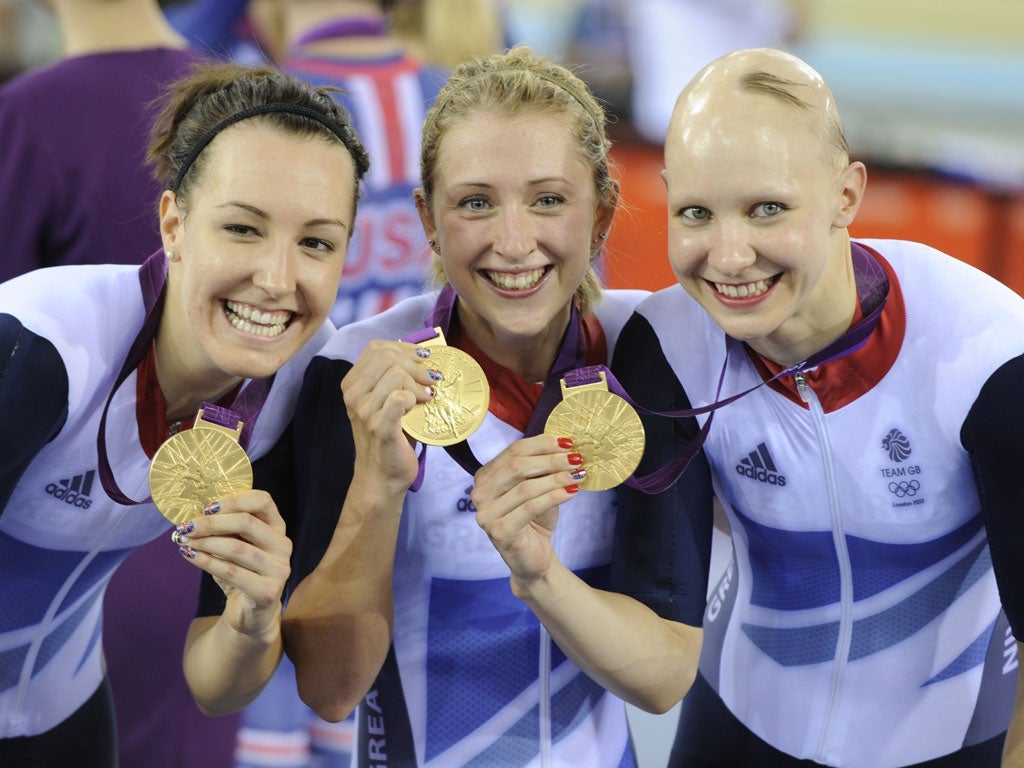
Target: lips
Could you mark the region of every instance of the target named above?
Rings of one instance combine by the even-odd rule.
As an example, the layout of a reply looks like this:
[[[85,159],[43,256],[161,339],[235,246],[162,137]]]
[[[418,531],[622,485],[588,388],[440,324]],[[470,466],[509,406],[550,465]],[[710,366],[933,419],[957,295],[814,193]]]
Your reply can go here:
[[[246,333],[270,338],[275,337],[283,333],[294,316],[293,312],[286,310],[263,310],[254,306],[232,301],[224,301],[225,314],[229,322],[236,328]]]

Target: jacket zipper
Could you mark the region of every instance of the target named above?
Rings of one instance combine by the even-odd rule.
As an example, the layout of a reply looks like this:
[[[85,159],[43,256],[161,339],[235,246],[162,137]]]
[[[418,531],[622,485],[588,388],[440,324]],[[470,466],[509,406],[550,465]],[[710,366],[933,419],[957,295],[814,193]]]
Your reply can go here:
[[[802,373],[796,373],[794,379],[801,398],[809,407],[822,456],[822,467],[826,483],[831,530],[839,568],[840,582],[839,627],[828,700],[824,713],[824,724],[818,743],[815,760],[819,762],[827,762],[832,728],[846,666],[848,662],[852,639],[852,607],[853,603],[852,570],[840,509],[834,462],[823,409],[818,399]]]

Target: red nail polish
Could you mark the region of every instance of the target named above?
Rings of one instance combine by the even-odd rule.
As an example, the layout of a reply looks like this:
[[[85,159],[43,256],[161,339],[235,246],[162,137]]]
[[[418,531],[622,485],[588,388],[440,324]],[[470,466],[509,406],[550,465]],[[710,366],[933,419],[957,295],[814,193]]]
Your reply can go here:
[[[579,453],[572,453],[568,455],[568,460],[571,465],[581,465],[583,462],[583,456]]]
[[[574,447],[573,439],[565,437],[560,437],[557,441],[559,447],[565,449],[570,449]]]
[[[574,484],[573,485],[565,486],[564,489],[567,493],[574,494],[579,491],[579,486]]]

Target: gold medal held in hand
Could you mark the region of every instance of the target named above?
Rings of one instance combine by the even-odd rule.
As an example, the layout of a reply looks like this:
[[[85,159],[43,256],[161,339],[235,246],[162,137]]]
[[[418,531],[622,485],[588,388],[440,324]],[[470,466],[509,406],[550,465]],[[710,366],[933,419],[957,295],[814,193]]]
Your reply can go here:
[[[153,458],[149,474],[150,493],[155,504],[164,517],[177,526],[202,515],[207,505],[226,496],[252,488],[253,476],[251,464],[245,451],[238,442],[243,424],[235,418],[236,427],[218,423],[205,417],[204,408],[199,408],[193,428],[173,435],[160,446]],[[226,412],[218,408],[217,413]]]
[[[562,401],[557,404],[546,421],[544,434],[572,438],[575,450],[583,455],[587,476],[578,484],[581,489],[595,491],[610,489],[625,481],[636,470],[644,451],[645,435],[642,423],[634,408],[623,398],[609,390],[605,373],[602,369],[593,381],[568,387],[565,378],[561,379]]]
[[[477,429],[485,418],[489,404],[489,385],[483,369],[470,355],[457,348],[448,346],[440,327],[435,327],[436,336],[416,344],[430,349],[430,357],[422,360],[420,364],[441,372],[442,378],[433,384],[434,396],[426,403],[418,403],[401,418],[401,426],[408,436],[426,445],[447,446],[463,441]]]

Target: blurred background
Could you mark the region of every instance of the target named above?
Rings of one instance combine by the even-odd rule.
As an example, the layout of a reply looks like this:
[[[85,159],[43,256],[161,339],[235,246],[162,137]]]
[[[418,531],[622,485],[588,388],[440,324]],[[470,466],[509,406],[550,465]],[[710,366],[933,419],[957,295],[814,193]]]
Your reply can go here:
[[[658,288],[673,282],[665,258],[663,187],[660,180],[660,139],[676,93],[703,63],[731,49],[756,45],[783,47],[803,57],[826,77],[835,91],[854,155],[869,164],[870,176],[868,196],[853,232],[861,236],[904,237],[929,243],[983,269],[1020,292],[1024,289],[1024,3],[1018,0],[680,0],[493,0],[501,16],[507,45],[523,42],[577,69],[604,101],[614,120],[615,157],[629,208],[617,221],[609,243],[606,279],[612,286]],[[53,18],[40,0],[0,0],[0,81],[60,57],[60,39]]]
[[[614,157],[625,203],[609,239],[604,272],[609,286],[658,289],[674,282],[666,260],[664,189],[661,180],[661,140],[676,93],[703,64],[730,50],[763,44],[792,50],[821,72],[834,89],[854,157],[868,163],[870,181],[865,203],[852,230],[855,236],[904,238],[922,241],[974,265],[1024,294],[1024,0],[687,0],[494,0],[507,46],[522,42],[576,69],[602,99],[613,120]],[[54,19],[42,0],[0,0],[0,82],[61,57],[61,38]],[[630,710],[642,768],[663,767],[671,743],[676,711],[657,717]],[[724,568],[727,537],[716,540],[715,569]],[[265,6],[289,0],[266,0],[250,4]],[[189,2],[166,3],[170,11]],[[399,0],[399,5],[415,5],[418,0]]]

